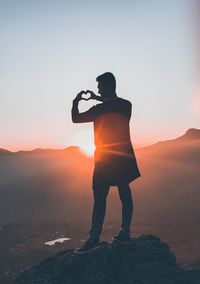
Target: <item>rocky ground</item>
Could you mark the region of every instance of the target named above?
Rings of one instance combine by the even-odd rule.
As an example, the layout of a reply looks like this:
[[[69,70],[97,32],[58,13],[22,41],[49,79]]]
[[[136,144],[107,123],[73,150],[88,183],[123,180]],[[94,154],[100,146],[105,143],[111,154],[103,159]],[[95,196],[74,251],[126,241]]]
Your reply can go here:
[[[20,274],[14,282],[14,284],[61,284],[134,284],[153,284],[157,283],[168,284],[200,284],[200,271],[186,271],[180,268],[176,261],[176,257],[170,250],[169,246],[161,241],[158,237],[152,235],[144,236],[137,238],[132,238],[131,244],[122,245],[104,242],[94,251],[83,255],[75,254],[73,250],[68,250],[62,251],[48,258],[44,261],[27,269]]]

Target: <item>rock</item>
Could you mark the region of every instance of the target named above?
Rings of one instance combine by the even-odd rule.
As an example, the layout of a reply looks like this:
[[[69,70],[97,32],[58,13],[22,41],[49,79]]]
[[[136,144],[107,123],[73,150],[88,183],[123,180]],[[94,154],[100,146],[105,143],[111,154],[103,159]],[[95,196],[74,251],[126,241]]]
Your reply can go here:
[[[132,238],[131,243],[122,245],[115,243],[111,244],[103,241],[100,246],[96,250],[86,254],[75,254],[73,250],[61,251],[53,257],[50,257],[41,263],[26,269],[18,276],[14,283],[15,284],[82,284],[168,284],[195,284],[200,283],[200,275],[191,272],[187,272],[181,269],[176,262],[176,258],[170,250],[168,245],[160,241],[158,237],[150,235],[148,236],[142,236],[138,238]]]

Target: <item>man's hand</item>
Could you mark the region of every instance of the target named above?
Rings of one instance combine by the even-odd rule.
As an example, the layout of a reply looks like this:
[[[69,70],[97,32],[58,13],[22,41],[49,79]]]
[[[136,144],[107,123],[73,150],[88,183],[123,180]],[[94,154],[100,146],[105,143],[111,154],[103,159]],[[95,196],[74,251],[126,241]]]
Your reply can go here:
[[[98,96],[93,92],[89,90],[88,91],[87,89],[86,94],[89,93],[91,95],[89,99],[93,99],[101,101],[102,100],[100,96]]]
[[[89,99],[96,99],[96,94],[93,92],[89,90],[88,91],[87,89],[86,94],[89,93],[90,95]]]
[[[83,91],[79,92],[74,100],[74,102],[78,102],[77,103],[81,100],[85,100],[87,101],[91,99],[95,99],[101,101],[102,101],[102,98],[99,96],[98,96],[93,92],[89,90],[85,91],[81,90]],[[88,98],[87,94],[91,94],[90,95]],[[85,97],[83,96],[84,94],[85,96]]]
[[[78,93],[74,100],[74,102],[78,102],[83,99],[82,96],[84,93],[85,95],[85,91],[82,90],[82,91]]]

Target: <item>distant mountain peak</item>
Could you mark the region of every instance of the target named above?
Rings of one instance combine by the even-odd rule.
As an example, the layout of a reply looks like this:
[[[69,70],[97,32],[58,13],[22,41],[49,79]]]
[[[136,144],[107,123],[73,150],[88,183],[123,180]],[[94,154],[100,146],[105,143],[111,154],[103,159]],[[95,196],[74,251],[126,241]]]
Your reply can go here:
[[[0,154],[4,155],[9,154],[13,153],[5,149],[1,148],[0,149]]]
[[[190,136],[188,137],[200,138],[200,129],[190,128],[186,131],[185,135]]]
[[[185,134],[178,138],[176,139],[181,140],[200,140],[200,129],[190,128],[186,131],[186,133]]]

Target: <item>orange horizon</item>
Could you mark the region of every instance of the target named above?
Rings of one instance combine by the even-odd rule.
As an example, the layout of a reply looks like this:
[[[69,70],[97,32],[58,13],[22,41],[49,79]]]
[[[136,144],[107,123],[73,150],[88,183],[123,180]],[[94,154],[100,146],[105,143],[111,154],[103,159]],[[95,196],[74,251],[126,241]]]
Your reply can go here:
[[[8,147],[2,146],[0,144],[0,149],[3,149],[15,153],[13,152],[24,151],[32,151],[36,149],[42,149],[47,150],[49,149],[62,150],[69,147],[73,146],[78,147],[84,150],[85,147],[81,145],[74,144],[68,145],[63,145],[63,146],[56,144],[58,145],[53,144],[55,145],[51,144],[53,145],[41,145],[19,146],[6,146]],[[133,146],[135,149],[140,148],[156,143],[157,142],[151,142],[149,143],[133,143]]]
[[[0,145],[0,149],[4,149],[10,151],[10,152],[27,151],[32,151],[38,148],[43,149],[54,149],[61,150],[71,146],[76,146],[82,148],[80,149],[94,148],[94,144],[93,138],[89,132],[87,134],[84,130],[83,132],[79,132],[79,134],[78,139],[70,144],[71,145],[67,144],[66,145],[59,143],[51,143],[39,144],[41,143],[35,144],[30,144],[28,143],[25,145],[18,143],[14,145],[14,146],[10,143],[5,146],[6,145]],[[133,137],[131,139],[133,146],[134,149],[142,148],[156,143],[160,141],[164,141],[168,140],[175,139],[185,133],[185,131],[182,131],[184,132],[178,134],[176,133],[172,133],[169,135],[164,135],[166,136],[161,135],[153,138],[149,137],[145,138],[146,137],[142,137],[142,139],[138,139]]]

